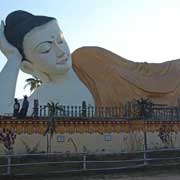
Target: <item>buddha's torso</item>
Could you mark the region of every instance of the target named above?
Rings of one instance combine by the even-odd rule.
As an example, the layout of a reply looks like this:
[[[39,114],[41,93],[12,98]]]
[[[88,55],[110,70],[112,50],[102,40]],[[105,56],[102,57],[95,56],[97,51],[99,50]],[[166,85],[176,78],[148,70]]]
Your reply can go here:
[[[82,105],[82,101],[86,101],[86,104],[94,106],[94,101],[92,96],[90,92],[86,86],[81,82],[77,76],[69,76],[68,78],[58,82],[50,82],[42,84],[42,86],[37,89],[29,98],[30,106],[29,110],[29,114],[31,114],[32,111],[31,110],[33,107],[34,103],[34,99],[38,99],[39,103],[39,105],[47,105],[47,102],[52,101],[56,103],[57,102],[62,105],[71,106],[80,106]]]

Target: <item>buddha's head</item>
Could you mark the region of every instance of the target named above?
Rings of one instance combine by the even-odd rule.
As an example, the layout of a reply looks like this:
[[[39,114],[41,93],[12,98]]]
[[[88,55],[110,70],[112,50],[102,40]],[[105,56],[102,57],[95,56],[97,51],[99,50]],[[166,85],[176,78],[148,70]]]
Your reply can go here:
[[[8,15],[6,19],[5,31],[5,35],[10,44],[14,45],[18,49],[22,56],[21,69],[25,72],[37,76],[41,76],[38,78],[45,77],[50,77],[64,74],[71,68],[71,64],[70,51],[68,46],[63,36],[63,34],[59,27],[55,18],[43,16],[36,16],[24,11],[15,11]]]

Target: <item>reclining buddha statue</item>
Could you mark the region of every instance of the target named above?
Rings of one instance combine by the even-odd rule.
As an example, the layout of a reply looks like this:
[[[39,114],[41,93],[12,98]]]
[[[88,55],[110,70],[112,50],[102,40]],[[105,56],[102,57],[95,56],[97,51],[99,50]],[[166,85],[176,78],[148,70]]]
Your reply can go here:
[[[86,101],[87,105],[112,107],[113,106],[121,106],[127,102],[139,98],[148,98],[157,103],[176,105],[180,94],[179,88],[180,78],[180,60],[175,60],[162,63],[141,63],[128,60],[100,47],[83,47],[76,50],[71,54],[62,32],[58,24],[56,19],[51,17],[34,15],[25,11],[18,10],[11,13],[7,16],[5,22],[1,21],[0,38],[0,49],[7,59],[7,63],[0,73],[0,80],[1,84],[0,89],[1,96],[0,107],[0,113],[8,112],[12,112],[12,107],[18,73],[20,69],[24,72],[39,78],[43,82],[41,86],[32,93],[29,98],[30,104],[32,107],[34,99],[38,98],[39,104],[44,105],[50,100],[59,102],[64,105],[81,105],[82,101]]]

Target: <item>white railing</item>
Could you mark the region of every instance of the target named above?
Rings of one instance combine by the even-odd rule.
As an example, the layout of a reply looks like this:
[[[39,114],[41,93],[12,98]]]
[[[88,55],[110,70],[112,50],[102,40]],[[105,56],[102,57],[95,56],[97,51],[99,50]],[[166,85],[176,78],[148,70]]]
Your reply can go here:
[[[72,154],[66,153],[48,153],[28,154],[4,155],[0,155],[0,175],[6,176],[15,175],[30,175],[58,173],[58,174],[72,172],[98,171],[116,170],[132,168],[137,168],[147,166],[151,166],[154,164],[169,165],[172,161],[180,164],[180,156],[170,157],[170,155],[163,157],[147,157],[153,152],[155,153],[160,152],[164,152],[168,153],[177,152],[180,154],[180,148],[174,149],[173,148],[167,149],[151,150],[147,150],[145,147],[143,151],[138,151],[133,153],[116,153],[112,154],[108,153],[99,154],[91,153],[83,152],[85,153],[76,153]],[[41,167],[46,166],[44,172],[34,171],[33,168],[38,167]],[[26,173],[26,169],[31,168],[31,172]],[[124,159],[124,154],[126,154],[126,158]],[[68,166],[65,169],[65,165],[70,165]],[[76,168],[71,168],[75,165]],[[51,166],[55,164],[57,166]],[[131,159],[130,157],[133,155]]]

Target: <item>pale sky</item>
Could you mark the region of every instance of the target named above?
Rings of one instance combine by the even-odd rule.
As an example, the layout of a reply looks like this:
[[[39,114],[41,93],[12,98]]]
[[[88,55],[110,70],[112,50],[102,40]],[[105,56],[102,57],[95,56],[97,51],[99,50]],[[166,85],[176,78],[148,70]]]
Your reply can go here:
[[[179,41],[180,43],[180,0],[0,0],[0,19],[4,20],[9,13],[15,10],[25,10],[38,15],[45,15],[54,17],[58,20],[60,27],[64,33],[65,38],[69,45],[71,52],[80,47],[85,46],[97,46],[102,47],[130,60],[137,61],[144,61],[157,63],[180,58]],[[21,72],[20,73],[18,79],[16,90],[16,97],[20,98],[24,95],[29,93],[29,89],[24,90],[25,78],[31,77]],[[0,52],[0,71],[6,62],[6,58]]]

